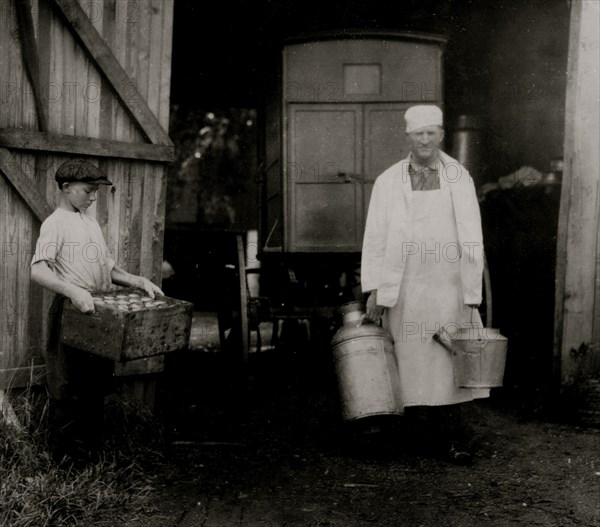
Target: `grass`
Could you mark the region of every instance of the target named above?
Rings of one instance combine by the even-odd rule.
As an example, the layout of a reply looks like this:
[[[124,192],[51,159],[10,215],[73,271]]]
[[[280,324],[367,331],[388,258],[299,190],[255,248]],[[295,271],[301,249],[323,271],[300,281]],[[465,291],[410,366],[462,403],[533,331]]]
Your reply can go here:
[[[115,527],[123,514],[132,513],[148,507],[152,492],[153,468],[161,464],[162,431],[150,414],[121,396],[108,399],[105,409],[107,426],[105,448],[95,461],[77,465],[66,459],[56,461],[47,448],[47,399],[45,394],[29,390],[11,399],[20,422],[24,424],[23,430],[18,430],[4,421],[0,415],[0,526],[5,527],[62,527],[88,525]]]

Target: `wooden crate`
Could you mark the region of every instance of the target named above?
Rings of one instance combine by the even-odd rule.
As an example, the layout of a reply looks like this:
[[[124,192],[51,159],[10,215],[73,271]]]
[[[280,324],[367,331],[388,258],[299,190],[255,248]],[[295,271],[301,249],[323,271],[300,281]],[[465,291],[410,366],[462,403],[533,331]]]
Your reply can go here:
[[[149,357],[183,349],[188,347],[192,320],[193,305],[188,302],[167,297],[157,297],[164,303],[159,306],[144,307],[134,311],[124,310],[112,304],[107,304],[99,300],[95,307],[95,313],[85,314],[81,312],[66,299],[63,311],[60,340],[64,344],[104,357],[118,361],[126,361]],[[144,296],[143,292],[130,289],[93,294],[94,298],[121,295],[137,294]]]

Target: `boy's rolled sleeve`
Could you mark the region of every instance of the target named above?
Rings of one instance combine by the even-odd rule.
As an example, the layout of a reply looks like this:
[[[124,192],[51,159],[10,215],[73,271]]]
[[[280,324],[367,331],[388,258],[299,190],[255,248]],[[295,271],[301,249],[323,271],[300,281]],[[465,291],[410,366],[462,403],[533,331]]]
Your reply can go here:
[[[31,266],[40,261],[46,261],[53,265],[56,261],[56,257],[60,250],[59,243],[59,235],[56,223],[54,222],[44,222],[41,227],[40,231],[40,235],[36,243],[35,252],[31,262]]]

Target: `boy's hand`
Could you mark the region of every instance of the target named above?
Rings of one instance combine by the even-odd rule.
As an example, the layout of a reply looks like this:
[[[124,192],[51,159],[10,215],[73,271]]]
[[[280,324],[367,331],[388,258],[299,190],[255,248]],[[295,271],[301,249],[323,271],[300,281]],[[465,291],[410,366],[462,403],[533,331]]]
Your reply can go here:
[[[78,309],[84,313],[90,313],[94,312],[94,303],[91,294],[87,291],[80,288],[76,288],[69,296],[71,301]]]
[[[140,277],[140,282],[139,287],[145,290],[151,298],[155,298],[155,294],[164,296],[163,291],[157,286],[145,277]]]

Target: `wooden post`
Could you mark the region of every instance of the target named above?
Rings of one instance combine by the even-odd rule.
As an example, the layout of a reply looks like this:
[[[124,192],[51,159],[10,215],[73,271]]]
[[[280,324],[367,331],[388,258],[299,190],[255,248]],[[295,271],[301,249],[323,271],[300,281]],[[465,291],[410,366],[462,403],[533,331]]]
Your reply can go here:
[[[35,35],[33,20],[31,10],[31,5],[29,0],[18,0],[15,4],[16,8],[22,54],[27,75],[32,86],[39,128],[41,131],[47,131],[48,127],[47,114],[42,95],[42,85],[40,81],[40,62],[38,54],[38,47]]]
[[[600,3],[595,0],[572,0],[569,46],[563,178],[557,249],[555,332],[555,377],[562,385],[574,383],[579,377],[600,372],[600,246],[599,239],[600,165],[599,146],[600,142],[599,85],[599,35]]]

